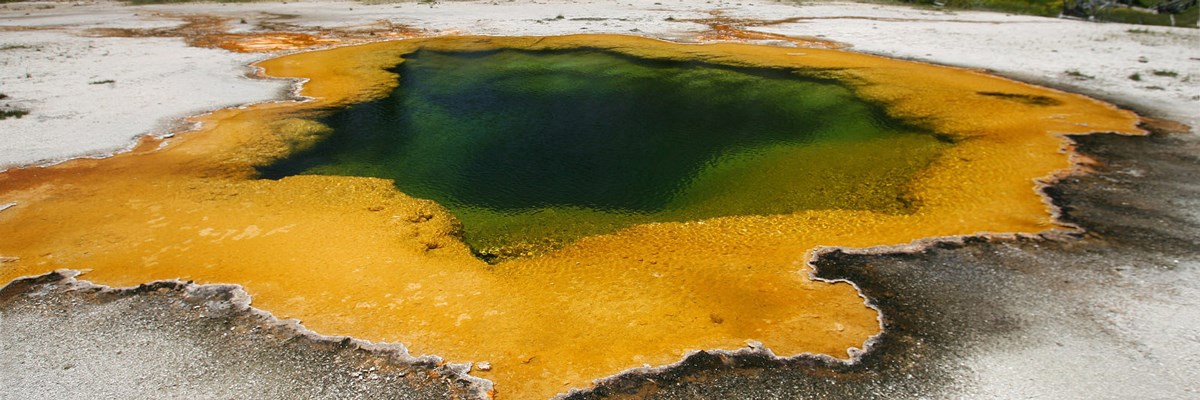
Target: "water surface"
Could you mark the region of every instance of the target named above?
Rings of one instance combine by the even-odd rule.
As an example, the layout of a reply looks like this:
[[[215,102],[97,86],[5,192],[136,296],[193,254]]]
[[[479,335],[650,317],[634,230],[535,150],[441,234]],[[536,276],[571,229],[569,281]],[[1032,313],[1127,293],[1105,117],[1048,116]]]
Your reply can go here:
[[[817,77],[819,71],[726,67],[694,61],[647,60],[596,50],[564,51],[413,52],[396,69],[400,85],[387,98],[334,111],[322,119],[335,133],[313,148],[259,170],[269,179],[296,174],[368,176],[392,179],[402,192],[444,204],[463,223],[466,242],[485,260],[549,251],[582,236],[611,232],[637,223],[693,220],[734,215],[769,215],[816,209],[849,209],[899,213],[911,210],[905,187],[915,173],[927,166],[947,144],[888,117],[879,108],[856,97],[850,87]]]

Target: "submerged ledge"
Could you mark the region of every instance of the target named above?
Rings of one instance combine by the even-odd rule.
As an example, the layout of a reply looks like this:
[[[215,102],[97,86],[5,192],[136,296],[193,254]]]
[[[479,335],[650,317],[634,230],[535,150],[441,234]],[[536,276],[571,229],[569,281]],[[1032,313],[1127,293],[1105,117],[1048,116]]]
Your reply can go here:
[[[846,358],[880,332],[879,316],[850,284],[814,281],[808,277],[810,250],[824,246],[857,248],[902,245],[926,238],[973,235],[979,232],[1038,233],[1061,226],[1035,184],[1073,167],[1068,141],[1060,135],[1099,132],[1141,134],[1135,115],[1094,100],[969,71],[830,50],[781,48],[733,44],[683,45],[635,37],[598,35],[537,38],[455,37],[386,42],[287,56],[259,63],[270,76],[309,79],[298,92],[312,101],[270,103],[210,113],[199,131],[181,135],[163,149],[152,139],[133,152],[104,160],[79,160],[48,168],[12,170],[0,175],[0,199],[21,204],[0,214],[0,224],[22,228],[0,242],[18,260],[2,265],[0,282],[65,268],[89,269],[88,279],[108,286],[125,286],[166,279],[242,284],[260,307],[284,318],[299,318],[313,331],[381,342],[403,343],[416,354],[436,354],[452,362],[489,362],[492,368],[477,375],[495,382],[497,391],[508,398],[545,398],[640,365],[667,365],[696,350],[743,348],[748,339],[784,357],[812,353]],[[638,225],[613,234],[589,237],[544,256],[491,266],[474,259],[458,237],[456,221],[438,204],[408,197],[380,179],[300,176],[274,181],[256,180],[254,168],[319,140],[321,130],[307,118],[322,109],[375,99],[391,90],[396,79],[384,70],[417,48],[472,50],[497,48],[562,49],[599,48],[639,57],[691,59],[741,66],[829,69],[831,78],[851,84],[860,96],[883,104],[892,117],[918,121],[958,142],[925,172],[911,190],[921,207],[910,216],[846,211],[808,211],[789,215],[726,217],[694,222]],[[1025,98],[1054,100],[1029,105]]]

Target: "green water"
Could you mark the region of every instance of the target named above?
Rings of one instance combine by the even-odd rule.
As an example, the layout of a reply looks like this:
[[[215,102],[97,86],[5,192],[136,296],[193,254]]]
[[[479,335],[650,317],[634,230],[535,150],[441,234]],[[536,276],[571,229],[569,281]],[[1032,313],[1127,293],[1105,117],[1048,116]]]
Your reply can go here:
[[[415,197],[432,199],[447,207],[463,223],[465,240],[483,259],[496,260],[551,250],[584,236],[612,232],[638,223],[693,220],[732,215],[768,215],[815,209],[853,209],[895,213],[912,211],[905,191],[913,175],[927,166],[947,144],[885,116],[878,106],[859,100],[848,87],[796,71],[724,67],[701,62],[639,59],[596,50],[537,52],[507,50],[484,52],[414,52],[393,70],[399,74],[399,86],[388,98],[333,111],[320,121],[333,129],[333,134],[313,147],[259,170],[266,179],[298,174],[369,176],[393,179],[398,189]]]

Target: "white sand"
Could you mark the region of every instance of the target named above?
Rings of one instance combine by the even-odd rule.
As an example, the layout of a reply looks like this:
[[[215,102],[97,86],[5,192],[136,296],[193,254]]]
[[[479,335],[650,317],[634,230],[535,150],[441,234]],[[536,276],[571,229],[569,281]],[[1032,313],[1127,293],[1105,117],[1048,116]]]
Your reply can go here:
[[[857,3],[794,4],[782,2],[742,3],[635,0],[620,2],[443,2],[433,6],[411,2],[375,5],[329,1],[290,3],[206,4],[130,7],[104,2],[72,7],[70,3],[16,3],[0,7],[0,27],[11,26],[51,28],[37,31],[0,31],[0,46],[31,46],[0,51],[0,92],[9,95],[0,105],[30,110],[28,117],[0,121],[0,169],[90,155],[101,155],[129,147],[139,135],[169,133],[181,117],[217,108],[283,97],[283,83],[246,79],[245,63],[265,57],[186,47],[179,38],[85,38],[86,29],[100,27],[171,27],[181,22],[167,14],[197,13],[235,16],[248,22],[231,24],[231,31],[254,31],[257,22],[272,13],[295,15],[284,22],[303,27],[363,28],[383,21],[423,28],[439,34],[550,35],[577,33],[622,33],[688,41],[707,27],[699,24],[665,20],[709,17],[715,9],[730,17],[768,19],[811,17],[801,22],[753,28],[764,32],[822,37],[850,44],[854,50],[939,63],[989,69],[1006,75],[1081,91],[1192,125],[1200,125],[1200,30],[1096,23],[991,13],[963,12],[955,13]],[[1175,72],[1177,77],[1154,76],[1154,70]],[[1095,78],[1072,77],[1067,70]],[[1133,73],[1140,73],[1142,81],[1128,79]],[[1147,29],[1153,33],[1130,33],[1134,29]],[[113,84],[89,84],[110,79]]]
[[[31,111],[25,118],[0,120],[0,167],[54,162],[72,157],[107,154],[130,146],[139,135],[166,134],[177,128],[180,118],[218,108],[279,97],[286,84],[279,81],[251,80],[242,76],[251,70],[244,65],[257,57],[188,47],[179,40],[166,38],[87,38],[60,32],[5,32],[0,37],[0,46],[21,45],[30,47],[0,51],[0,92],[11,97],[5,103]]]
[[[762,28],[764,32],[820,36],[849,44],[858,51],[943,64],[985,69],[1022,80],[1049,84],[1098,97],[1162,117],[1173,119],[1195,127],[1200,123],[1200,29],[1155,27],[973,12],[954,13],[908,10],[891,7],[858,7],[850,14],[842,13],[840,3],[804,7],[804,15],[819,16],[856,15],[889,18],[912,18],[908,21],[853,19],[818,19],[805,22]],[[1154,70],[1177,73],[1175,77],[1153,75]],[[1093,78],[1071,76],[1067,71],[1074,71]],[[1141,81],[1129,79],[1135,73],[1140,75]]]
[[[963,396],[969,398],[1044,398],[1173,399],[1196,398],[1200,393],[1195,384],[1200,375],[1200,334],[1195,323],[1200,320],[1200,264],[1185,262],[1169,265],[1176,270],[1166,273],[1159,271],[1122,273],[1119,286],[1098,290],[1094,287],[1083,290],[1055,294],[1063,296],[1064,310],[1038,310],[1039,317],[1028,318],[1022,321],[1027,326],[1012,341],[969,352],[961,360],[973,382],[963,388]],[[1089,331],[1072,325],[1091,320],[1103,330]]]

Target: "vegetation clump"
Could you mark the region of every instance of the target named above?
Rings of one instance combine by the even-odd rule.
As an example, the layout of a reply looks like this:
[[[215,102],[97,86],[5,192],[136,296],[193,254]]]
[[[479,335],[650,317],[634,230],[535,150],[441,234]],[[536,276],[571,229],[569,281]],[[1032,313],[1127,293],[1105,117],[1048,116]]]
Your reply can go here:
[[[29,114],[29,111],[20,109],[8,109],[6,110],[0,110],[0,120],[3,120],[11,118],[17,119]]]
[[[1090,80],[1096,77],[1089,75],[1083,73],[1078,70],[1072,69],[1073,70],[1068,70],[1064,72],[1066,75],[1082,80]]]
[[[1051,17],[1066,16],[1090,20],[1149,25],[1195,27],[1200,16],[1200,8],[1195,0],[900,0],[906,3],[930,5],[943,8],[993,11]],[[1130,33],[1154,33],[1148,30],[1136,31],[1131,29]]]
[[[28,110],[18,109],[10,109],[0,108],[0,120],[3,120],[11,118],[20,118],[30,113]],[[0,100],[10,99],[8,95],[0,92]]]

